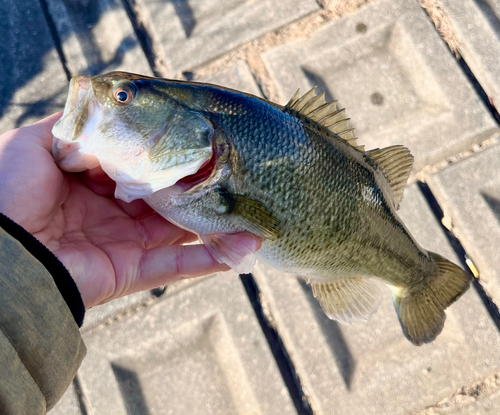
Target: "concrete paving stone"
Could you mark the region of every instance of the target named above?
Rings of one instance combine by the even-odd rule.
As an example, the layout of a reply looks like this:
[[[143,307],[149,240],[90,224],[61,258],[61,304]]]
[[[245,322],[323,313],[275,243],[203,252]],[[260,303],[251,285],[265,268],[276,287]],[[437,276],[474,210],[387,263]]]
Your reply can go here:
[[[144,291],[114,300],[102,305],[94,307],[87,311],[85,315],[84,323],[82,327],[82,331],[85,332],[90,330],[118,316],[125,315],[129,310],[134,309],[154,298],[153,294],[149,291]]]
[[[102,324],[109,324],[112,319],[125,318],[128,314],[141,307],[147,307],[158,297],[151,291],[142,291],[117,299],[111,301],[102,305],[96,306],[86,311],[84,322],[82,328],[82,332],[86,332],[95,328]],[[169,284],[164,289],[169,295],[179,291],[196,282],[196,279],[188,279]],[[211,276],[221,276],[224,282],[236,276],[237,278],[237,273],[224,273],[212,274]]]
[[[318,3],[313,0],[296,0],[286,1],[260,0],[176,0],[170,1],[142,0],[150,19],[157,38],[162,47],[171,67],[175,72],[190,69],[261,35],[295,20],[319,9]]]
[[[254,78],[246,61],[239,60],[234,64],[201,80],[205,82],[223,86],[262,97],[262,94]]]
[[[500,335],[474,289],[470,289],[462,298],[447,310],[447,320],[443,331],[432,344],[415,347],[403,336],[388,289],[384,293],[384,298],[378,310],[366,323],[362,322],[352,325],[344,325],[328,319],[313,296],[310,287],[300,279],[281,273],[259,263],[253,273],[257,281],[267,308],[290,356],[315,415],[332,414],[407,414],[434,404],[454,394],[457,390],[489,375],[499,369]],[[400,213],[410,231],[423,247],[439,253],[458,264],[458,259],[454,253],[426,201],[415,184],[406,189]]]
[[[460,53],[492,101],[496,108],[500,109],[500,49],[499,45],[500,37],[500,2],[496,0],[464,0],[459,2],[451,0],[440,0],[442,10],[446,13],[452,24],[455,37],[459,44]]]
[[[73,383],[72,383],[56,406],[50,411],[50,415],[87,415],[82,412],[79,400]]]
[[[133,29],[132,25],[120,0],[89,0],[85,1],[63,0],[47,0],[48,9],[56,27],[57,32],[61,42],[63,51],[72,75],[93,75],[116,70],[120,70],[142,74],[151,75],[151,70]]]
[[[495,146],[449,167],[433,175],[426,178],[430,187],[445,215],[452,223],[453,233],[457,236],[465,250],[479,270],[481,283],[497,305],[500,306],[500,274],[499,270],[500,258],[500,146]]]
[[[32,123],[63,108],[67,91],[67,79],[57,54],[38,0],[27,0],[20,2],[13,0],[0,1],[0,37],[2,43],[0,50],[1,73],[0,88],[0,134],[10,129]]]
[[[500,412],[500,391],[497,392],[485,398],[479,400],[471,404],[458,409],[453,412],[449,412],[450,415],[498,415]]]
[[[405,144],[415,156],[414,171],[470,148],[474,144],[496,135],[499,130],[426,15],[416,1],[400,0],[382,0],[365,6],[355,13],[327,24],[311,36],[281,45],[264,53],[263,59],[276,85],[282,103],[286,103],[299,86],[303,93],[316,85],[327,92],[328,99],[338,99],[340,108],[345,108],[361,144],[367,145],[367,149],[398,144]]]
[[[199,281],[172,295],[167,295],[151,306],[101,329],[90,330],[84,336],[88,352],[79,372],[92,412],[98,414],[150,414],[295,414],[296,411],[250,303],[239,278],[227,283],[221,282],[214,277]]]

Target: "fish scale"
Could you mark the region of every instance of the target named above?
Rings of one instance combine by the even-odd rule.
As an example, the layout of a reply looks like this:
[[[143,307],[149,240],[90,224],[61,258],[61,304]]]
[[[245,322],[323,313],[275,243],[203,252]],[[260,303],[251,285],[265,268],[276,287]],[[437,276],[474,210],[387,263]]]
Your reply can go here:
[[[335,265],[346,263],[342,241],[346,239],[344,228],[351,236],[364,229],[357,229],[360,222],[356,201],[363,200],[352,191],[361,180],[361,169],[354,171],[356,164],[346,160],[346,152],[354,150],[339,141],[340,149],[305,127],[296,119],[261,101],[256,101],[249,104],[260,108],[247,112],[250,116],[275,111],[262,124],[248,123],[244,118],[234,122],[234,118],[219,114],[217,121],[223,130],[232,131],[234,151],[244,160],[244,167],[252,171],[250,176],[233,176],[228,185],[229,190],[250,196],[262,201],[275,214],[288,231],[288,237],[273,241],[264,241],[260,255],[277,268],[292,270],[311,276],[314,271],[316,277],[329,278],[334,276]],[[265,161],[282,158],[281,151],[292,156],[286,163],[265,165],[254,163],[255,159],[262,160],[260,147],[255,147],[253,137],[259,137],[259,143],[266,151]],[[373,269],[363,275],[378,275],[380,271]],[[339,269],[339,275],[349,273],[350,269]],[[272,124],[275,134],[265,133]],[[290,210],[294,212],[293,218],[289,214]],[[280,131],[276,131],[278,125],[282,127]],[[282,183],[290,183],[286,188]],[[313,217],[310,210],[316,211]],[[325,158],[331,162],[324,163]]]
[[[83,149],[75,149],[73,155],[62,154],[56,141],[53,154],[62,167],[71,168],[71,160],[84,158],[85,145],[118,186],[116,196],[128,201],[141,197],[161,215],[181,227],[198,234],[216,260],[226,263],[239,272],[250,272],[256,257],[282,271],[301,274],[311,283],[313,292],[328,317],[348,323],[367,318],[376,310],[381,298],[379,283],[384,282],[390,287],[403,332],[410,341],[417,345],[432,341],[442,330],[446,316],[444,310],[468,289],[472,277],[439,255],[422,249],[412,237],[396,214],[413,161],[410,151],[401,145],[367,151],[359,145],[343,109],[326,102],[324,94],[317,95],[315,87],[301,97],[298,91],[284,107],[241,92],[206,84],[166,80],[119,72],[89,78],[79,77],[72,80],[64,115],[54,128],[55,140],[80,142]],[[68,136],[76,119],[78,124],[77,132],[84,131],[86,137]],[[145,150],[135,154],[129,150],[138,146]],[[121,102],[113,101],[121,93]],[[129,151],[127,160],[121,153]]]

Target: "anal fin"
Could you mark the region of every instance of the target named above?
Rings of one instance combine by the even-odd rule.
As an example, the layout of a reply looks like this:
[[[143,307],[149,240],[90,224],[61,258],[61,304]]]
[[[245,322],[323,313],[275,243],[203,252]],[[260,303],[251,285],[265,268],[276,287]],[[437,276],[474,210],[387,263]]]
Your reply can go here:
[[[212,256],[220,263],[226,264],[239,274],[250,273],[253,269],[256,260],[255,253],[261,248],[261,242],[259,238],[252,234],[247,232],[231,234],[220,233],[205,235],[200,235],[200,237]]]
[[[367,320],[376,310],[382,299],[382,293],[376,281],[372,279],[361,277],[352,277],[354,278],[339,279],[331,281],[312,281],[311,283],[313,294],[318,300],[326,315],[330,318],[344,323],[351,324],[358,320]]]

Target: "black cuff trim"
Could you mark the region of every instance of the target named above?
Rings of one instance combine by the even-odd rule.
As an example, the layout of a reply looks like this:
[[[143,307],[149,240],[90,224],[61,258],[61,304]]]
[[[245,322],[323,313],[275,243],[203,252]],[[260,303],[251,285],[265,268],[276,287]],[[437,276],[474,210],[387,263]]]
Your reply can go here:
[[[84,304],[79,291],[74,281],[69,272],[65,267],[53,253],[26,230],[0,212],[0,226],[14,238],[18,240],[30,254],[34,256],[38,261],[44,265],[47,270],[52,276],[54,281],[70,310],[78,326],[81,327],[84,318],[85,312]]]

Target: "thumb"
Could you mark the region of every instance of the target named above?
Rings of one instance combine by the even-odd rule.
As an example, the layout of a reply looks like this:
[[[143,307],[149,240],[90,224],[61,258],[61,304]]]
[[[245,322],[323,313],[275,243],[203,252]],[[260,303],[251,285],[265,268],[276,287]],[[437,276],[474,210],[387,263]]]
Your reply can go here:
[[[52,139],[53,141],[52,129],[54,125],[61,117],[63,113],[60,111],[47,117],[29,126],[22,128],[32,136],[37,138],[39,140],[39,144],[47,150],[47,151],[52,152]]]

